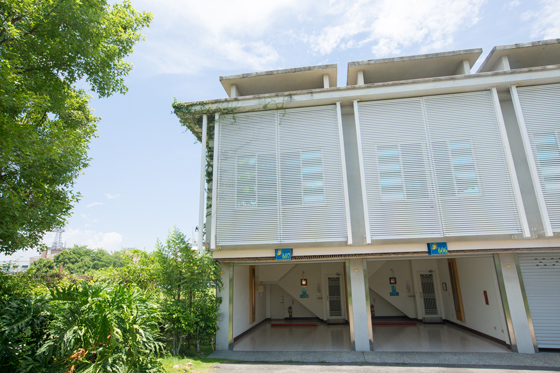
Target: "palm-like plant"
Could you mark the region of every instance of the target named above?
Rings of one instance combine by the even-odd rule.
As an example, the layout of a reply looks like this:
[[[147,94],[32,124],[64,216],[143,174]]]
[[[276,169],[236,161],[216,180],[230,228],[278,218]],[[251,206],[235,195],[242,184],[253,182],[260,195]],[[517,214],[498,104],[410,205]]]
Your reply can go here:
[[[159,313],[157,304],[151,301],[150,296],[138,289],[121,285],[115,286],[81,283],[53,290],[51,294],[54,307],[54,319],[51,323],[46,341],[38,352],[38,356],[55,371],[80,372],[161,372],[162,368],[157,358],[163,347],[161,343],[157,341]]]

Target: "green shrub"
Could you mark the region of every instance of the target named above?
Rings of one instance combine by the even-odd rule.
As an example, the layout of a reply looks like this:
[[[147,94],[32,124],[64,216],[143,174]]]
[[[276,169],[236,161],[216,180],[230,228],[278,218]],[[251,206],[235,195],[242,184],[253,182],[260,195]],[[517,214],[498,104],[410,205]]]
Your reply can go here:
[[[65,288],[53,290],[51,294],[55,316],[49,327],[47,339],[38,352],[38,357],[46,363],[50,363],[57,368],[75,366],[75,372],[158,372],[163,371],[157,357],[163,353],[158,329],[159,313],[158,306],[151,300],[149,295],[137,288],[120,285],[114,286],[82,283],[69,285]]]

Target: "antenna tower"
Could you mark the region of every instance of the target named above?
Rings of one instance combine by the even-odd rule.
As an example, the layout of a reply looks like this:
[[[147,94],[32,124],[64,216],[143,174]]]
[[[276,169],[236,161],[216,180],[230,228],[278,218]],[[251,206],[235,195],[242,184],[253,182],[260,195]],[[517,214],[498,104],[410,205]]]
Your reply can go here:
[[[51,248],[51,250],[62,250],[64,247],[61,236],[64,231],[62,228],[60,229],[55,230],[55,238]]]

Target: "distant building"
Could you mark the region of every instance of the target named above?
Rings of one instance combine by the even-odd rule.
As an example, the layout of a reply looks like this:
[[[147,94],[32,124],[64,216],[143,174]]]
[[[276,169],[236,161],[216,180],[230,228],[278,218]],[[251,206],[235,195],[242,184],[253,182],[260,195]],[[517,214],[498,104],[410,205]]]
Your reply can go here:
[[[67,250],[65,241],[63,244],[61,237],[65,229],[59,229],[55,231],[55,238],[51,247],[48,249],[42,252],[40,256],[34,256],[29,259],[29,266],[34,262],[40,259],[48,258],[50,259],[54,259],[54,256],[65,250]]]

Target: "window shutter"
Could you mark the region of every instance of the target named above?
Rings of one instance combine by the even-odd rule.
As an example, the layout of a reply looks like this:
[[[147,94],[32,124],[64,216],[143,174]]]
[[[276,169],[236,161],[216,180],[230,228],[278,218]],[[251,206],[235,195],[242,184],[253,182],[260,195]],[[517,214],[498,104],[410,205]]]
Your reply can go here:
[[[282,204],[281,208],[282,230],[282,242],[346,241],[347,237],[341,160],[336,105],[318,107],[283,110],[278,111],[279,153],[281,159],[288,158],[292,165],[289,172],[281,172],[281,181]],[[299,179],[294,176],[296,169],[299,174]],[[282,160],[282,167],[286,164]]]
[[[318,107],[257,112],[223,116],[220,121],[219,140],[217,224],[217,245],[223,245],[340,241],[347,241],[345,206],[336,105]]]
[[[359,108],[367,199],[372,239],[394,238],[454,236],[492,234],[521,234],[520,224],[492,100],[490,91],[468,93],[359,103]]]
[[[371,233],[372,239],[388,238],[425,237],[442,236],[427,152],[427,136],[423,116],[422,99],[416,98],[359,103],[360,126],[362,138],[362,147]]]
[[[529,87],[518,87],[517,89],[522,111],[530,141],[534,159],[550,221],[553,231],[560,232],[560,84],[552,84]]]
[[[438,175],[437,187],[445,186],[439,193],[440,204],[444,235],[451,236],[489,234],[512,234],[521,233],[521,228],[497,122],[490,91],[425,97],[424,101],[428,130],[433,150],[436,173],[442,162],[448,162],[450,169],[446,175]],[[441,146],[442,142],[447,142],[448,155],[442,156]],[[454,183],[454,193],[448,193],[449,183]]]
[[[263,243],[279,240],[279,218],[278,213],[276,145],[276,113],[272,111],[222,116],[219,121],[219,140],[217,217],[216,236],[218,245],[252,243]]]

